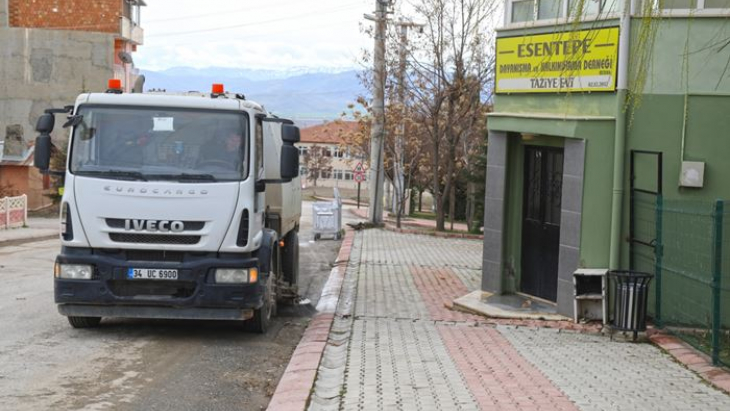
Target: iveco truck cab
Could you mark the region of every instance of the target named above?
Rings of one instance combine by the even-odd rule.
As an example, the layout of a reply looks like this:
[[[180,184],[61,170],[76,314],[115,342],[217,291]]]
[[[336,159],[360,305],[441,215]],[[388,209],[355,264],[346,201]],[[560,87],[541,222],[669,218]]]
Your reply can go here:
[[[150,93],[122,93],[119,81],[111,81],[107,92],[80,94],[72,107],[48,110],[38,119],[35,161],[41,171],[51,173],[49,162],[53,149],[50,136],[57,114],[66,114],[65,127],[70,129],[61,209],[61,249],[54,266],[55,298],[59,312],[76,328],[98,326],[103,317],[227,320],[239,320],[252,330],[265,333],[278,301],[297,298],[298,236],[301,201],[298,156],[299,129],[290,121],[270,115],[261,105],[247,100],[242,95],[225,92],[222,85],[214,85],[211,93],[188,93],[181,95]]]

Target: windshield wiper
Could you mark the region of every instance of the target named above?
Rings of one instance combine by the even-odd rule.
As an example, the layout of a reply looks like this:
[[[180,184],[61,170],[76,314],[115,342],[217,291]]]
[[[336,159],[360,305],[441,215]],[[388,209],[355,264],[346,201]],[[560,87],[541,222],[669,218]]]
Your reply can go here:
[[[145,175],[140,172],[136,171],[107,170],[102,171],[86,171],[80,172],[77,174],[84,175],[105,176],[120,179],[122,179],[148,181]]]
[[[169,181],[174,180],[183,182],[188,181],[217,181],[217,179],[214,175],[210,174],[194,174],[183,173],[179,174],[145,174],[146,178],[154,180],[162,180]]]
[[[177,177],[182,181],[183,180],[196,181],[217,181],[217,179],[214,175],[210,174],[194,174],[182,173],[182,174],[175,176]]]

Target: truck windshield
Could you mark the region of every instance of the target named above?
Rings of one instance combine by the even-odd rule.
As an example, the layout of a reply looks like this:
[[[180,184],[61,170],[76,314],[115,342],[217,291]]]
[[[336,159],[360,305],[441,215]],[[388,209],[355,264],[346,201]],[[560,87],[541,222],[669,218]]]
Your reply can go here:
[[[247,157],[248,125],[247,117],[242,113],[214,111],[158,108],[86,107],[81,106],[77,114],[82,118],[74,130],[71,154],[70,169],[73,174],[103,178],[135,180],[169,180],[185,182],[239,181],[247,177],[246,161]]]

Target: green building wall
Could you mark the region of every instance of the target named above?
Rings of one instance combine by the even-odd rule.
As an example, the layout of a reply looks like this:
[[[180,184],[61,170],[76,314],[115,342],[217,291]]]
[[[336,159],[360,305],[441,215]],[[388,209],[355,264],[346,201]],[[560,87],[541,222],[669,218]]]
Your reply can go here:
[[[566,138],[577,138],[586,140],[585,167],[580,248],[580,266],[592,268],[609,267],[609,260],[615,117],[626,114],[629,119],[626,137],[623,225],[621,257],[622,267],[629,268],[629,248],[627,240],[629,233],[629,154],[631,150],[650,150],[663,152],[663,186],[665,199],[688,199],[708,202],[717,199],[730,199],[730,77],[725,70],[730,61],[730,46],[720,51],[709,46],[714,38],[730,38],[730,29],[725,18],[665,18],[655,23],[658,27],[643,95],[638,104],[627,108],[619,104],[615,93],[523,94],[499,95],[495,97],[495,114],[489,118],[489,130],[509,132],[509,139],[505,211],[504,272],[503,286],[506,292],[519,291],[521,251],[523,147],[530,144],[561,146]],[[704,187],[700,189],[679,187],[680,168],[683,161],[702,161],[706,163]],[[637,160],[637,185],[651,188],[656,178],[652,171],[655,165],[649,156],[639,156]],[[499,31],[499,36],[517,36],[555,31],[555,27]],[[638,44],[642,19],[632,19],[632,46]],[[590,24],[594,27],[616,26],[618,22],[614,20]],[[637,62],[637,49],[633,47],[630,67],[635,71]],[[684,53],[686,40],[689,54]],[[637,83],[631,82],[630,89],[634,89]],[[519,133],[528,134],[527,138],[520,137]],[[681,146],[684,135],[684,154]]]
[[[727,69],[730,62],[730,49],[711,45],[730,36],[727,18],[700,18],[666,19],[659,21],[651,62],[641,100],[629,109],[630,123],[627,133],[627,157],[630,150],[650,150],[663,152],[663,199],[669,211],[663,213],[662,232],[666,244],[662,280],[662,316],[676,323],[691,324],[710,316],[710,302],[712,220],[710,216],[712,202],[717,199],[730,200],[730,78]],[[680,187],[681,161],[699,161],[705,163],[704,188]],[[636,185],[650,188],[654,183],[652,159],[646,156],[638,156]],[[629,196],[624,196],[624,239],[629,235]],[[628,242],[622,242],[622,265],[628,268],[630,255]],[[730,324],[730,303],[722,306],[724,324]],[[723,274],[723,284],[730,282],[730,264],[726,264]],[[637,261],[637,269],[652,268],[652,261]],[[654,315],[655,283],[651,291],[649,310]],[[635,41],[641,24],[635,21],[633,28]],[[629,167],[628,160],[625,165],[628,187]],[[723,301],[728,301],[730,293],[724,292]]]

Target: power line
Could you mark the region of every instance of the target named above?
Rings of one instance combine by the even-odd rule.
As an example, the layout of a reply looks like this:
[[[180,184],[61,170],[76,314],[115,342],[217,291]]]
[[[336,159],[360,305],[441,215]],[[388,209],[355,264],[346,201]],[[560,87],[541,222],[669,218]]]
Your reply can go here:
[[[167,37],[172,36],[193,34],[225,30],[240,28],[263,25],[276,22],[291,20],[297,20],[304,16],[315,15],[331,14],[349,10],[361,7],[359,5],[355,7],[351,6],[343,8],[326,11],[315,11],[298,15],[296,16],[285,17],[274,19],[254,22],[214,28],[194,30],[181,32],[165,33],[147,36],[148,37]]]
[[[354,23],[360,22],[360,18],[352,20],[341,20],[334,24],[326,25],[311,26],[303,28],[297,29],[296,32],[297,33],[312,31],[317,31],[329,29],[336,27],[346,26],[349,27]],[[269,36],[277,34],[290,33],[293,31],[291,30],[278,30],[278,31],[251,33],[245,34],[248,39],[253,38]],[[208,45],[223,44],[228,40],[222,40],[220,41],[216,40],[214,41],[205,41],[205,44]],[[149,44],[145,44],[146,47],[149,47]],[[166,48],[169,45],[165,45]]]
[[[198,14],[175,17],[160,19],[153,19],[147,20],[145,21],[155,23],[162,22],[177,21],[197,19],[207,17],[228,15],[236,13],[282,8],[286,8],[287,5],[296,4],[300,4],[299,0],[289,3],[282,3],[275,5],[269,5],[261,7],[254,7],[233,9],[203,14]],[[344,5],[346,6],[362,4],[362,1],[357,3],[350,3]]]

